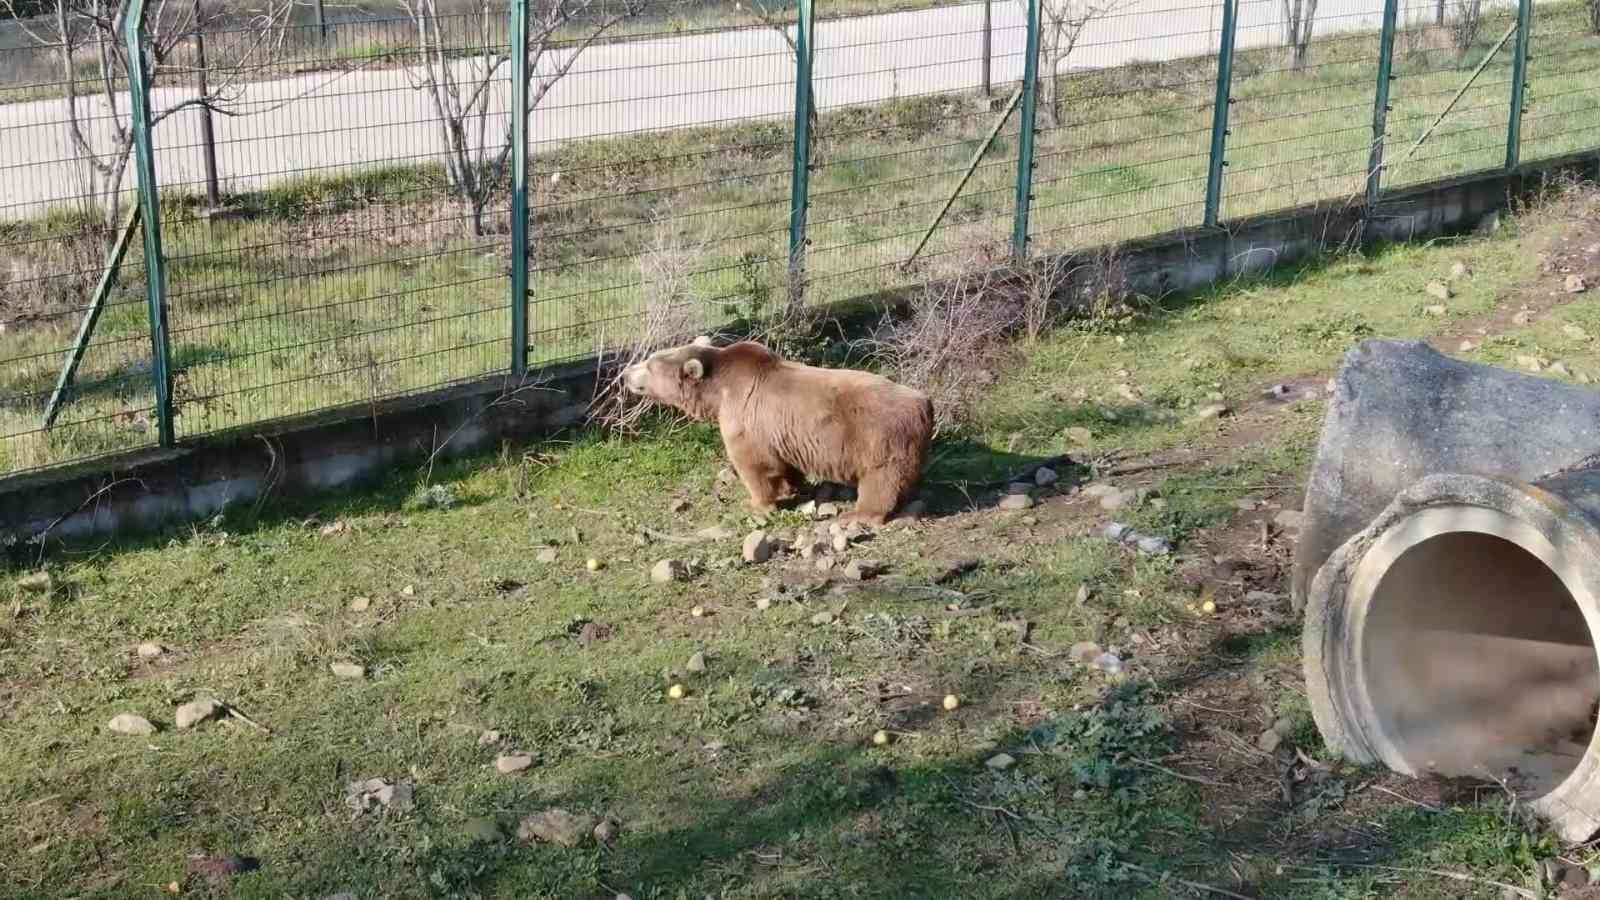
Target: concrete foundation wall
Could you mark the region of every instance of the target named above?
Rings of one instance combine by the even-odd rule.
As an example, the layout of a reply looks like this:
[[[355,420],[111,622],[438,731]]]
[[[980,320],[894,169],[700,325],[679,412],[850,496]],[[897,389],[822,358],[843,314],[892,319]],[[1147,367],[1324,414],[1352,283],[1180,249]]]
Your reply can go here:
[[[508,440],[529,440],[583,421],[603,365],[596,359],[532,375],[520,384],[502,376],[372,406],[349,407],[186,442],[175,449],[137,451],[72,466],[0,479],[0,546],[23,552],[46,540],[78,540],[209,517],[231,504],[254,502],[265,494],[307,494],[348,486],[397,466],[474,452]],[[1600,177],[1600,153],[1590,152],[1533,164],[1509,173],[1488,173],[1422,185],[1387,194],[1369,216],[1361,203],[1322,204],[1229,222],[1217,228],[1182,231],[1070,255],[1077,273],[1068,291],[1088,295],[1104,288],[1156,297],[1203,288],[1218,280],[1263,271],[1315,255],[1329,248],[1376,241],[1407,241],[1466,231],[1555,179]],[[877,298],[880,306],[896,299],[889,295]]]

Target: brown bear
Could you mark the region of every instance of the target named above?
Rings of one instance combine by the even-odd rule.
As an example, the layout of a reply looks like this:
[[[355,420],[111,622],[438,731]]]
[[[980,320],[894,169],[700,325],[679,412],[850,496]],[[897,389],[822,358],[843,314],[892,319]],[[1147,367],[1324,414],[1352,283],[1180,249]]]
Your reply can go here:
[[[726,453],[749,494],[752,507],[762,513],[773,511],[779,501],[793,498],[809,479],[857,485],[857,505],[846,520],[881,526],[908,497],[921,476],[935,422],[931,400],[926,394],[865,371],[820,368],[785,360],[760,343],[747,340],[719,348],[703,336],[689,345],[662,350],[624,370],[623,383],[627,391],[682,411],[694,419],[718,423]]]

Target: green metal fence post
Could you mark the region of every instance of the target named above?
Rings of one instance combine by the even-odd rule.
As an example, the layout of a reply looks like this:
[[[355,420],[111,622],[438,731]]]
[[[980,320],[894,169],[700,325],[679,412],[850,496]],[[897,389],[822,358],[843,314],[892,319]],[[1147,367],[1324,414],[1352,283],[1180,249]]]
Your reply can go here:
[[[1385,0],[1380,38],[1377,79],[1375,89],[1371,147],[1369,157],[1365,189],[1365,204],[1368,216],[1377,203],[1380,191],[1386,133],[1387,114],[1390,110],[1390,91],[1392,80],[1392,59],[1398,12],[1398,0]]]
[[[1529,34],[1532,23],[1532,0],[1519,0],[1517,14],[1516,38],[1514,43],[1510,111],[1508,126],[1505,167],[1512,170],[1518,165],[1520,157],[1521,123],[1524,114]]]
[[[1039,45],[1039,0],[1027,0],[1027,28],[1025,44],[1018,154],[1013,235],[1013,256],[1019,264],[1028,257],[1029,216],[1033,181]],[[1052,71],[1047,77],[1056,77]]]
[[[131,126],[134,140],[135,168],[141,215],[146,274],[146,295],[152,350],[152,372],[155,394],[155,411],[160,445],[166,447],[174,446],[175,434],[171,393],[170,346],[167,326],[166,275],[161,236],[161,221],[148,100],[150,80],[142,37],[146,0],[130,0],[123,8],[117,27],[125,42],[128,74]]]
[[[1237,23],[1237,0],[1222,0],[1222,23],[1217,61],[1218,65],[1215,91],[1208,171],[1204,203],[1204,226],[1216,226],[1219,215],[1226,144],[1231,97],[1231,78]]]
[[[812,88],[812,59],[814,16],[813,0],[799,0],[794,50],[796,58],[794,117],[794,140],[792,162],[788,273],[788,294],[790,305],[797,305],[805,289],[803,277],[808,206],[811,140],[811,113],[814,107]]]
[[[511,63],[511,84],[510,88],[512,160],[511,211],[511,285],[510,297],[511,355],[510,367],[513,375],[521,377],[527,370],[528,340],[527,312],[529,301],[528,178],[528,55],[527,0],[511,0],[509,32]]]

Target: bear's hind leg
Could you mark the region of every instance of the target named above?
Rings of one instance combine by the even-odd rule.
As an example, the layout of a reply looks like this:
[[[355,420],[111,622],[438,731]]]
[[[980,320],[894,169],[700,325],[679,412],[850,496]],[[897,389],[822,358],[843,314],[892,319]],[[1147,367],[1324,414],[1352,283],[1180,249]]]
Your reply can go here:
[[[868,472],[857,482],[857,501],[854,511],[842,518],[847,522],[857,522],[879,528],[887,523],[911,485],[901,468],[883,467]]]

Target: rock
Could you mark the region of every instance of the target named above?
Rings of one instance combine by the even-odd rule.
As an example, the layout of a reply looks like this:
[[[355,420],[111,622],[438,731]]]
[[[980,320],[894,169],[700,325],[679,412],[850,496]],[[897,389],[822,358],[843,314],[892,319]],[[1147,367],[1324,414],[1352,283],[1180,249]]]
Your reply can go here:
[[[1103,651],[1099,644],[1089,641],[1083,641],[1073,644],[1069,650],[1069,657],[1078,662],[1084,664],[1091,664]]]
[[[491,843],[498,842],[502,837],[502,831],[498,822],[490,817],[476,817],[467,820],[463,826],[463,832],[469,841],[481,843]]]
[[[669,502],[667,511],[671,514],[679,514],[689,510],[690,504],[688,500],[681,498],[676,498]]]
[[[546,547],[539,550],[536,554],[536,561],[542,564],[552,564],[556,562],[558,557],[558,553],[556,549],[552,547]]]
[[[1117,386],[1116,391],[1121,398],[1131,403],[1137,403],[1141,399],[1138,393],[1130,384],[1122,383]]]
[[[1434,304],[1423,307],[1424,314],[1430,317],[1442,317],[1448,314],[1448,307],[1442,304]]]
[[[1029,494],[1007,494],[999,501],[998,508],[1005,510],[1018,510],[1030,508],[1035,505],[1034,499]]]
[[[1478,348],[1478,344],[1472,342],[1474,341],[1463,339],[1458,346],[1458,352],[1465,353],[1472,352]]]
[[[1082,446],[1089,445],[1093,440],[1093,435],[1090,429],[1082,426],[1074,426],[1064,429],[1063,436],[1070,442]]]
[[[686,671],[690,673],[697,674],[702,673],[706,671],[706,662],[704,652],[695,652],[688,660],[685,666]]]
[[[1579,326],[1572,324],[1566,324],[1562,326],[1562,332],[1568,337],[1574,340],[1581,341],[1586,341],[1590,338],[1586,330]]]
[[[477,740],[478,747],[488,747],[499,743],[501,739],[501,733],[497,730],[484,730],[480,734]]]
[[[526,770],[532,766],[534,761],[530,754],[504,754],[498,756],[495,763],[496,771],[503,775],[514,774]]]
[[[681,560],[673,559],[664,559],[657,562],[653,567],[650,573],[651,582],[659,584],[664,584],[669,582],[686,580],[688,576],[688,568]]]
[[[724,467],[720,468],[715,478],[717,486],[728,486],[736,483],[738,478],[735,472],[729,467]]]
[[[815,517],[818,505],[815,500],[807,500],[798,507],[797,511],[808,518]]]
[[[364,666],[345,662],[330,663],[330,670],[335,677],[346,679],[362,679],[366,673]]]
[[[1039,467],[1034,474],[1034,480],[1036,485],[1040,487],[1047,487],[1056,483],[1059,479],[1059,474],[1053,469],[1049,467]]]
[[[1172,548],[1169,540],[1161,536],[1145,535],[1140,537],[1135,541],[1135,545],[1139,551],[1149,555],[1166,555],[1170,553]]]
[[[770,608],[772,602],[770,598],[766,597],[759,597],[755,602],[755,608],[759,611],[765,611]]]
[[[832,624],[835,620],[835,616],[833,612],[825,610],[812,615],[809,622],[813,625],[822,626]]]
[[[612,633],[611,627],[605,624],[596,622],[585,622],[580,629],[576,639],[581,646],[587,646],[608,640]]]
[[[1280,511],[1274,518],[1274,523],[1281,528],[1288,530],[1299,530],[1304,526],[1305,518],[1303,511],[1285,509]]]
[[[1536,356],[1526,355],[1518,355],[1515,360],[1517,365],[1533,373],[1537,373],[1543,370],[1545,362]]]
[[[815,568],[818,572],[827,572],[833,569],[837,561],[832,555],[823,555],[817,557],[814,564]]]
[[[1086,603],[1090,597],[1091,593],[1089,586],[1086,584],[1080,584],[1075,594],[1075,602],[1080,605]]]
[[[1006,771],[1013,767],[1016,763],[1016,759],[1012,756],[1006,753],[1000,753],[991,757],[985,762],[985,766],[990,769],[996,771]]]
[[[1587,287],[1585,278],[1581,275],[1577,274],[1568,274],[1564,281],[1564,289],[1567,293],[1572,294],[1582,293],[1586,291]]]
[[[882,570],[882,566],[874,562],[853,560],[844,567],[844,577],[854,581],[864,581],[874,579]]]
[[[1099,504],[1102,510],[1109,511],[1120,510],[1137,500],[1137,492],[1120,489],[1114,489],[1104,493],[1100,498]]]
[[[1471,270],[1467,264],[1461,261],[1457,261],[1452,266],[1450,276],[1453,280],[1457,280],[1468,277],[1472,274]]]
[[[186,730],[213,718],[222,712],[222,706],[214,701],[207,699],[191,701],[177,708],[174,719],[177,729]]]
[[[591,835],[596,823],[592,817],[573,814],[561,808],[552,808],[526,817],[520,822],[517,834],[519,839],[525,842],[536,840],[569,848],[575,847],[582,843],[585,837]]]
[[[137,645],[136,652],[139,658],[150,660],[157,658],[163,655],[167,652],[167,648],[160,644],[155,642],[145,642]]]
[[[346,789],[346,801],[348,806],[357,812],[366,812],[376,807],[398,812],[409,810],[414,804],[414,787],[409,781],[392,784],[381,778],[371,778],[363,781],[348,782]]]
[[[1481,236],[1493,235],[1498,232],[1501,226],[1501,216],[1499,211],[1492,211],[1482,217],[1474,228],[1474,232]]]
[[[610,843],[616,836],[619,829],[616,823],[608,819],[603,819],[592,829],[592,834],[595,840],[602,845]]]
[[[408,782],[399,782],[394,784],[386,785],[378,790],[375,795],[376,801],[388,811],[402,812],[411,809],[414,805],[414,786]]]
[[[352,612],[358,613],[367,611],[370,607],[370,598],[362,597],[357,597],[350,601],[347,608]]]
[[[48,571],[40,571],[19,577],[15,583],[17,588],[24,593],[41,594],[48,594],[54,590],[54,580],[52,574]]]
[[[1554,362],[1548,367],[1547,372],[1552,375],[1558,377],[1570,377],[1571,374],[1567,367],[1559,360]]]
[[[411,584],[407,584],[401,588],[400,594],[405,597],[409,598],[415,596],[416,591],[415,586]]]
[[[755,564],[764,563],[771,558],[773,551],[773,544],[766,531],[758,530],[750,533],[744,540],[742,547],[742,555],[745,562]]]
[[[1193,419],[1200,421],[1220,418],[1229,414],[1232,411],[1226,405],[1219,403],[1212,403],[1201,407],[1194,412]]]
[[[817,518],[831,518],[839,515],[839,508],[837,504],[830,502],[818,504],[816,511]]]
[[[1527,309],[1523,309],[1513,315],[1512,320],[1513,324],[1520,327],[1524,327],[1530,325],[1534,319],[1535,315],[1533,311]]]
[[[1108,651],[1102,653],[1091,662],[1094,667],[1111,675],[1119,675],[1123,670],[1125,663],[1115,654]]]
[[[1430,296],[1440,300],[1447,300],[1453,298],[1453,291],[1448,285],[1443,282],[1437,281],[1431,281],[1426,286],[1425,291]]]
[[[1259,736],[1256,743],[1258,748],[1267,753],[1272,753],[1279,747],[1283,740],[1283,735],[1273,728],[1269,728]]]
[[[849,539],[845,534],[841,533],[833,535],[831,542],[831,547],[834,552],[842,553],[848,550],[850,543]]]
[[[117,734],[129,736],[147,736],[155,734],[157,730],[153,724],[143,717],[130,713],[122,713],[112,718],[107,726],[108,730]]]

